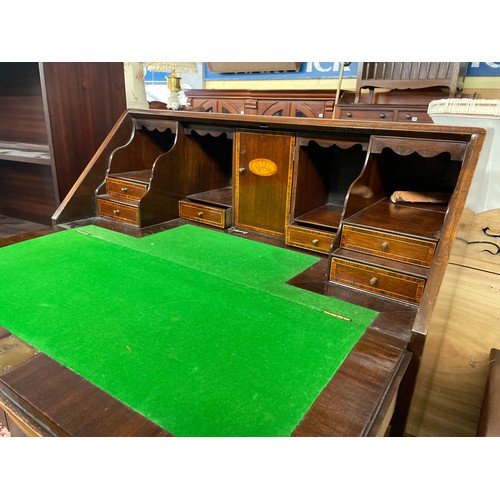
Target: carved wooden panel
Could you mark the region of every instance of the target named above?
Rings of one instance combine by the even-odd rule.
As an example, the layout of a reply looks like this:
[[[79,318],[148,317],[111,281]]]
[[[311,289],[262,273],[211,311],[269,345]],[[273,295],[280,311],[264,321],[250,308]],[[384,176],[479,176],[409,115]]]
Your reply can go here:
[[[259,100],[257,103],[257,115],[280,116],[289,116],[290,110],[290,103],[288,102],[273,101],[267,100]]]
[[[222,100],[222,99],[217,102],[217,112],[222,113],[226,113],[243,114],[245,105],[244,101],[230,100]]]
[[[202,108],[206,111],[213,112],[252,115],[281,116],[291,116],[299,118],[332,118],[335,105],[335,91],[326,90],[290,91],[270,91],[203,89],[189,89],[184,92],[189,99],[191,108]]]
[[[291,102],[289,114],[294,117],[311,118],[323,118],[325,114],[325,109],[326,103],[321,102],[309,101],[303,101],[301,102]],[[333,112],[333,105],[332,110]]]

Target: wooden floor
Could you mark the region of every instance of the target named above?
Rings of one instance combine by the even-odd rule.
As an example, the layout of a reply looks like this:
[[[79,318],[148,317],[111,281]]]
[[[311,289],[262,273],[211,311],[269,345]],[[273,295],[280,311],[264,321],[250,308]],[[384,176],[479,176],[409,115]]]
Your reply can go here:
[[[43,230],[49,228],[49,226],[44,225],[11,217],[3,215],[0,215],[0,238],[6,238],[30,232]]]

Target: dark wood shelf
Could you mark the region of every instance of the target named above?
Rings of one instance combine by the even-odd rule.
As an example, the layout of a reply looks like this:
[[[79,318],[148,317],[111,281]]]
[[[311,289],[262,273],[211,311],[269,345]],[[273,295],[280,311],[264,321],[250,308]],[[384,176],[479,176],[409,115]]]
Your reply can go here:
[[[139,203],[139,200],[130,199],[126,199],[113,195],[107,194],[105,194],[100,197],[100,199],[119,204],[124,205],[131,207],[137,208]]]
[[[14,161],[19,162],[36,164],[51,165],[51,157],[49,147],[48,145],[33,144],[25,143],[13,143],[0,141],[0,160]]]
[[[439,240],[444,222],[446,205],[415,203],[392,203],[389,198],[385,198],[346,219],[346,221],[351,225],[370,228],[374,228],[397,234],[403,234],[433,241]]]
[[[138,182],[148,184],[150,180],[152,171],[151,169],[141,169],[143,170],[129,171],[121,173],[109,174],[108,177],[110,178],[114,178],[132,182]]]
[[[188,196],[189,199],[193,201],[210,204],[216,205],[224,207],[231,207],[232,205],[233,192],[232,187],[224,187],[226,188],[217,189],[204,192]]]
[[[320,228],[334,231],[338,229],[340,222],[343,209],[343,205],[327,204],[294,218],[294,222],[300,224],[314,226]]]

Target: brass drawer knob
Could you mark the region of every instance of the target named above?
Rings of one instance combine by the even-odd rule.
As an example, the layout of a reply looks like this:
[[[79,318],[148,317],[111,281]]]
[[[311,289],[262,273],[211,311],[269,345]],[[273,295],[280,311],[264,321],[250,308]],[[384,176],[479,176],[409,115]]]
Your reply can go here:
[[[118,215],[120,214],[120,210],[118,209],[114,209],[113,212],[114,215]]]
[[[380,118],[385,118],[386,115],[384,113],[380,113],[379,117],[380,115]]]
[[[376,286],[378,282],[378,279],[376,277],[372,277],[374,278],[371,278],[369,282],[371,286]]]
[[[128,192],[128,188],[126,187],[121,187],[121,191],[124,193],[127,193]]]
[[[388,242],[382,242],[380,246],[381,250],[385,251],[387,250],[389,246]]]
[[[347,112],[346,115],[348,117],[352,117],[352,113],[351,112]]]
[[[198,217],[201,218],[203,217],[203,212],[201,211],[200,210],[197,214]]]
[[[313,239],[312,242],[313,246],[314,244],[315,246],[319,244],[319,240],[317,239]]]

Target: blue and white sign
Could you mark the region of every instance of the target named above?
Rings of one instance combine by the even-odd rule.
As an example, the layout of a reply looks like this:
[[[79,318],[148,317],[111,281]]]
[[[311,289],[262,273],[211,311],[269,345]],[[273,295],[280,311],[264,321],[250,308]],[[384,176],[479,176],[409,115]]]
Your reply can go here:
[[[341,62],[303,62],[297,71],[254,73],[211,73],[205,63],[205,79],[214,81],[217,80],[278,80],[311,79],[336,79],[340,77]],[[469,62],[467,70],[467,76],[500,76],[500,62]],[[170,74],[169,73],[159,72],[154,72],[147,70],[145,72],[145,81],[146,85],[166,85],[166,77]],[[348,66],[344,66],[343,78],[345,79],[357,77],[359,62],[350,62]]]
[[[167,85],[166,84],[167,82],[166,78],[171,74],[168,72],[161,72],[151,71],[147,69],[145,69],[144,74],[144,80],[146,85],[163,84]]]
[[[467,72],[467,76],[500,76],[500,62],[470,62],[468,66]]]
[[[297,71],[257,73],[239,73],[235,74],[229,73],[211,73],[205,64],[205,80],[282,80],[305,79],[339,78],[340,74],[341,62],[303,62]],[[355,78],[358,70],[358,62],[352,62],[344,68],[343,78]]]

